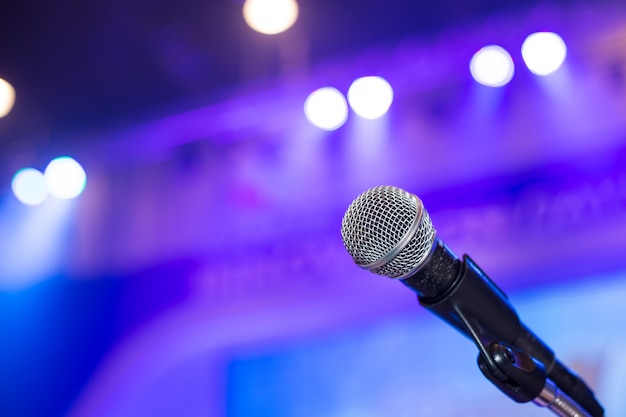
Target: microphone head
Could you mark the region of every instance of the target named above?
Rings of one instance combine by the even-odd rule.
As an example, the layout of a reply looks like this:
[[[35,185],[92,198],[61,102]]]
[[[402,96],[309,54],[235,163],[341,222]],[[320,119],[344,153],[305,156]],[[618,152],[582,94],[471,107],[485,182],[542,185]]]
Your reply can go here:
[[[429,216],[421,201],[417,196],[399,188],[390,186],[379,186],[369,189],[360,195],[351,203],[343,217],[341,231],[343,243],[357,265],[374,273],[394,278],[405,278],[419,269],[428,258],[435,246],[436,233]]]

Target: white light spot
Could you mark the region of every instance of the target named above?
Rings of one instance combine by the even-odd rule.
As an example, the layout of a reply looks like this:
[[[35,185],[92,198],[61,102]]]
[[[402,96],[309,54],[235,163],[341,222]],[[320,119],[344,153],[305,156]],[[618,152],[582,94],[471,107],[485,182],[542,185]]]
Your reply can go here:
[[[44,172],[44,175],[48,191],[52,196],[63,199],[68,199],[75,198],[83,192],[86,184],[86,175],[84,170],[80,164],[71,157],[65,156],[56,158],[49,163]]]
[[[33,168],[25,168],[16,172],[12,180],[11,187],[14,194],[19,201],[26,205],[35,206],[41,204],[46,198],[48,194],[43,174],[40,171]]]
[[[308,96],[304,105],[304,111],[307,118],[311,123],[320,128],[326,130],[336,130],[346,122],[348,111],[346,99],[338,90],[332,87],[324,87],[315,91]]]
[[[271,35],[283,32],[290,28],[296,22],[298,15],[298,3],[294,0],[246,0],[243,6],[243,15],[246,22],[252,29],[261,33]]]
[[[564,41],[558,34],[550,32],[539,32],[531,34],[527,37],[522,46],[521,51],[522,56],[529,70],[534,74],[543,76],[548,75],[556,71],[563,63],[567,54],[567,49]]]
[[[347,98],[352,109],[360,116],[367,119],[376,119],[384,115],[392,104],[393,98],[393,90],[389,83],[384,78],[376,76],[368,76],[359,78],[352,83],[348,91]]]
[[[472,58],[470,64],[470,71],[474,79],[481,84],[492,87],[500,87],[509,83],[514,74],[514,63],[509,53],[502,47],[495,45],[490,45],[479,50]]]
[[[11,110],[15,102],[15,90],[12,85],[3,79],[0,78],[0,118],[6,116]]]

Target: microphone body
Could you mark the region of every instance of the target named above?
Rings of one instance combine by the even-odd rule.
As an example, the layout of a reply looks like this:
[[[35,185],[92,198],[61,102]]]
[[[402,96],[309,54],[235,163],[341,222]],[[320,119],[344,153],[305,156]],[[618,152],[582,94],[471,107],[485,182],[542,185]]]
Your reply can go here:
[[[342,238],[345,246],[357,265],[378,274],[398,279],[417,294],[419,303],[471,339],[480,339],[480,344],[485,347],[493,343],[505,343],[523,352],[542,364],[548,377],[564,392],[587,410],[592,417],[602,417],[605,413],[591,391],[581,379],[556,359],[554,352],[522,323],[506,295],[466,254],[461,260],[437,237],[427,212],[418,197],[396,187],[383,186],[368,190],[355,199],[346,212],[342,221]],[[530,398],[511,396],[514,400],[524,402],[538,396],[538,392]]]

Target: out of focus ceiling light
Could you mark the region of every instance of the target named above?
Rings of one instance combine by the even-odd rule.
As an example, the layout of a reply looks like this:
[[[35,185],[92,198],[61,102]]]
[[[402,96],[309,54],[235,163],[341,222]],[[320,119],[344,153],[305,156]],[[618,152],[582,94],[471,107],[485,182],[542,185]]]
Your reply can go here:
[[[12,85],[5,80],[0,78],[0,118],[4,117],[10,112],[13,107],[15,100],[15,90]]]
[[[344,124],[347,119],[348,110],[346,100],[342,94],[336,89],[332,87],[324,87],[315,91],[308,96],[304,105],[304,111],[307,118],[311,123],[320,128],[326,130],[335,130]]]
[[[472,58],[470,64],[470,71],[474,79],[481,84],[492,87],[500,87],[508,84],[513,77],[514,73],[514,63],[509,53],[502,47],[495,45],[491,45],[481,48]]]
[[[16,198],[25,205],[34,206],[41,204],[45,200],[48,195],[46,184],[44,178],[44,174],[38,170],[33,168],[25,168],[16,172],[12,179],[11,186],[13,192]]]
[[[294,0],[246,0],[243,6],[243,15],[246,22],[252,29],[261,33],[271,35],[283,32],[290,28],[296,22],[298,15],[298,3]]]
[[[528,36],[523,43],[521,50],[522,57],[528,68],[534,74],[543,76],[548,75],[554,72],[561,66],[565,59],[567,54],[567,49],[564,41],[558,34],[551,32],[537,32]]]
[[[63,199],[68,199],[75,198],[83,192],[86,184],[86,175],[84,169],[74,158],[66,156],[56,158],[49,163],[44,172],[44,176],[48,191],[52,196]]]
[[[352,109],[360,116],[367,119],[376,119],[382,116],[387,112],[393,101],[393,90],[389,83],[384,78],[377,76],[368,76],[359,78],[352,83],[348,91],[347,98]]]

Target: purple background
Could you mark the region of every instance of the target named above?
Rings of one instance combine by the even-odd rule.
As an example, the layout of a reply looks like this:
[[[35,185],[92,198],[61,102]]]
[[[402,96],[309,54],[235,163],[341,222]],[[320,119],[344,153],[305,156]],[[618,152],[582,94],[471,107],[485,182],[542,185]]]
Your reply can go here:
[[[417,37],[353,52],[350,56],[322,61],[290,76],[244,86],[217,102],[111,130],[85,130],[66,141],[64,151],[80,160],[89,174],[86,192],[75,202],[48,201],[35,209],[21,206],[4,186],[0,208],[0,415],[139,416],[241,416],[245,415],[357,417],[391,415],[439,414],[548,413],[533,406],[517,406],[494,390],[475,369],[475,350],[467,341],[419,309],[412,294],[398,284],[358,269],[343,248],[339,233],[341,218],[350,201],[368,187],[384,184],[397,185],[421,196],[440,235],[457,254],[468,253],[516,301],[531,325],[589,380],[612,416],[626,415],[626,407],[618,394],[624,383],[615,369],[624,370],[623,302],[626,261],[626,16],[620,4],[581,4],[555,7],[540,6],[448,28],[432,38]],[[312,90],[330,84],[345,93],[352,79],[372,74],[384,76],[395,89],[395,101],[385,118],[368,122],[351,113],[346,124],[334,133],[318,130],[306,121],[301,106]],[[566,65],[550,77],[539,79],[524,69],[518,47],[529,32],[549,29],[560,33],[570,48]],[[508,47],[517,66],[515,79],[502,90],[475,85],[466,66],[474,52],[489,42]],[[438,366],[453,351],[455,363]]]

